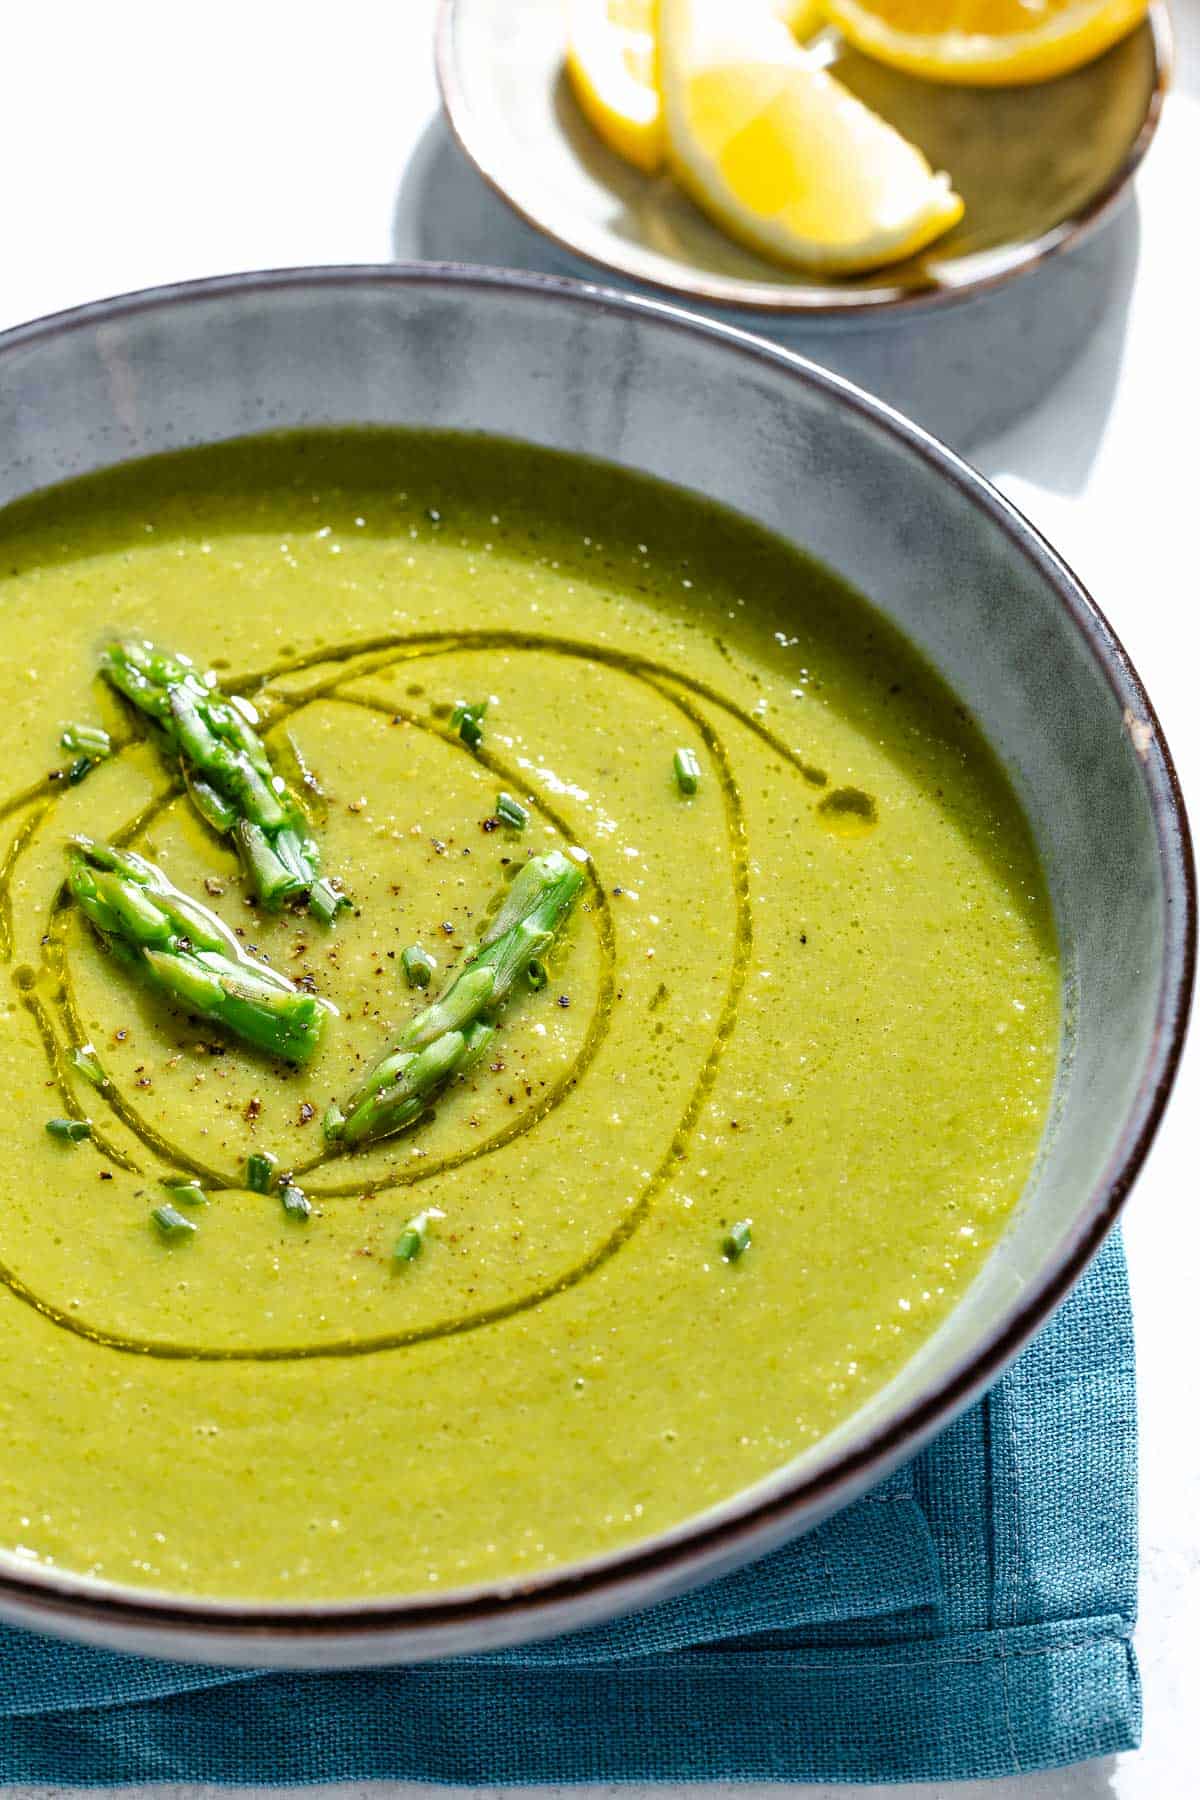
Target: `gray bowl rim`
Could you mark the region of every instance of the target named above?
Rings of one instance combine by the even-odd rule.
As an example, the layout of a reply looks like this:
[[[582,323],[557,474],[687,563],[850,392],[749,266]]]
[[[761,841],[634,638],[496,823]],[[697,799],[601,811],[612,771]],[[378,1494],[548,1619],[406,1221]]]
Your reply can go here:
[[[1152,0],[1143,21],[1151,30],[1155,81],[1143,119],[1116,171],[1092,198],[1026,243],[1016,257],[999,269],[956,284],[932,280],[925,286],[903,289],[887,285],[887,268],[871,272],[875,286],[807,289],[767,281],[750,283],[697,270],[675,279],[647,276],[591,254],[558,233],[514,198],[469,129],[470,112],[457,70],[452,36],[459,0],[439,0],[435,29],[435,66],[444,115],[459,149],[489,189],[532,231],[605,280],[629,281],[684,306],[718,306],[769,326],[771,321],[852,321],[904,315],[966,303],[1036,270],[1051,256],[1084,243],[1112,214],[1126,194],[1157,132],[1174,73],[1174,30],[1166,0]]]
[[[243,1642],[256,1662],[270,1646],[316,1645],[342,1638],[379,1643],[384,1662],[388,1635],[437,1638],[447,1628],[480,1628],[503,1618],[514,1641],[560,1630],[563,1608],[612,1592],[612,1613],[623,1609],[621,1591],[640,1579],[683,1587],[703,1580],[707,1570],[751,1561],[787,1533],[788,1522],[832,1512],[915,1452],[994,1382],[1078,1279],[1114,1224],[1151,1147],[1170,1094],[1184,1046],[1196,969],[1197,889],[1188,818],[1174,763],[1142,681],[1107,619],[1065,562],[1020,511],[963,459],[895,409],[811,361],[757,337],[659,302],[561,278],[449,263],[304,267],[232,274],[156,287],[80,306],[0,332],[0,381],[9,357],[39,343],[155,312],[307,291],[445,289],[524,296],[544,305],[624,317],[681,338],[723,347],[725,352],[824,396],[869,424],[942,476],[994,525],[1051,590],[1121,706],[1151,728],[1141,765],[1157,841],[1164,891],[1164,942],[1151,1044],[1117,1146],[1056,1252],[992,1331],[927,1394],[847,1447],[829,1465],[761,1499],[733,1499],[714,1520],[704,1516],[656,1540],[539,1576],[438,1597],[299,1604],[203,1600],[98,1584],[63,1571],[0,1569],[0,1610],[6,1601],[23,1623],[68,1635],[85,1628],[120,1639],[141,1630],[178,1635],[180,1656],[189,1658],[188,1641]]]

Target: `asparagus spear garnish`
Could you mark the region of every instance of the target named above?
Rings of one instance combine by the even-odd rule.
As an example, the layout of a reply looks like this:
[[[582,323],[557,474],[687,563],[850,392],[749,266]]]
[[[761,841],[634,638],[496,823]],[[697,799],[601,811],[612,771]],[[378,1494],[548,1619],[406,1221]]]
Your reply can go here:
[[[453,1077],[465,1073],[484,1052],[501,1009],[516,983],[539,958],[568,916],[585,879],[581,867],[557,850],[532,858],[515,877],[492,923],[460,972],[438,999],[416,1013],[344,1104],[329,1107],[323,1126],[328,1142],[348,1146],[396,1134],[414,1125],[428,1109],[433,1098]]]
[[[212,673],[202,674],[186,655],[170,653],[145,640],[130,639],[111,642],[100,655],[101,672],[114,687],[155,723],[164,752],[181,765],[188,794],[201,817],[219,834],[231,837],[259,899],[272,910],[289,900],[305,897],[310,911],[327,924],[349,900],[320,875],[320,854],[299,800],[273,768],[266,748],[255,728],[257,713],[247,701],[223,696]]]
[[[71,894],[107,946],[187,1011],[221,1026],[260,1049],[296,1064],[309,1060],[320,1038],[331,1003],[297,988],[284,975],[247,957],[235,936],[211,910],[174,887],[160,869],[137,854],[80,836],[70,839],[68,885]]]

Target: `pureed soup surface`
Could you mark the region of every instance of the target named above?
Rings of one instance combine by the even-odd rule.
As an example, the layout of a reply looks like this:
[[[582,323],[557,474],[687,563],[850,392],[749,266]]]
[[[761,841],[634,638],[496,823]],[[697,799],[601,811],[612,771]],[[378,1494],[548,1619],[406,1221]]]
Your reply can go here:
[[[293,1599],[421,1592],[527,1573],[639,1539],[728,1496],[811,1445],[897,1371],[969,1284],[1019,1196],[1038,1146],[1057,1058],[1058,978],[1052,918],[1030,835],[1006,782],[962,708],[883,621],[824,571],[744,522],[624,473],[492,442],[377,432],[261,439],[137,465],[36,497],[0,518],[0,703],[7,728],[0,852],[1,1056],[8,1125],[0,1141],[0,1544],[29,1561],[192,1594]],[[96,674],[98,650],[114,633],[148,637],[217,671],[225,692],[252,695],[283,774],[304,769],[325,865],[354,898],[333,926],[251,905],[235,854],[197,815],[138,718]],[[61,893],[68,833],[123,838],[222,916],[251,951],[337,1003],[316,1059],[293,1072],[178,1011],[109,953]],[[553,847],[587,851],[590,882],[548,957],[548,985],[512,999],[480,1065],[447,1089],[420,1128],[348,1154],[324,1154],[321,1115],[446,978],[521,862]],[[119,748],[77,784],[48,780],[67,721],[105,724]],[[306,1224],[246,1185],[245,1158],[258,1149],[295,1171],[316,1210]],[[195,1174],[208,1196],[184,1242],[167,1240],[150,1219],[177,1173]],[[483,741],[472,751],[448,718],[458,699],[489,699]],[[439,962],[427,995],[405,982],[400,952],[419,941]],[[56,1142],[44,1123],[59,1113],[93,1119],[91,1141]],[[394,1258],[406,1220],[434,1207],[419,1256]],[[530,809],[525,831],[494,821],[501,788]],[[677,748],[696,752],[700,784],[685,796],[672,771]],[[89,1043],[111,1086],[97,1091],[71,1061]],[[749,1221],[751,1246],[731,1261],[722,1246],[735,1223]]]

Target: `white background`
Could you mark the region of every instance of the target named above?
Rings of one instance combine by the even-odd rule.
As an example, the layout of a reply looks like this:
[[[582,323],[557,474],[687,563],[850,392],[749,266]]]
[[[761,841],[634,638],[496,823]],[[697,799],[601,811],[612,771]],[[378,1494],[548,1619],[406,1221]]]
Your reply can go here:
[[[451,145],[438,116],[429,45],[435,1],[185,0],[44,0],[4,6],[4,99],[0,109],[0,327],[120,290],[237,269],[427,256],[551,268],[542,245],[485,192]],[[1153,696],[1195,809],[1200,812],[1200,456],[1197,452],[1200,352],[1196,227],[1200,209],[1200,0],[1174,0],[1180,59],[1163,129],[1138,180],[1136,202],[1093,242],[988,300],[916,323],[866,331],[810,328],[798,346],[887,394],[966,453],[1028,513],[1075,566],[1123,637]],[[1050,1775],[886,1793],[935,1800],[1172,1800],[1198,1790],[1195,1723],[1200,1662],[1200,1431],[1193,1364],[1200,1299],[1200,1200],[1194,1120],[1200,1099],[1200,1040],[1193,1043],[1166,1125],[1126,1217],[1139,1346],[1142,1447],[1142,1603],[1138,1642],[1146,1687],[1146,1745],[1139,1754]],[[801,1788],[795,1800],[830,1800],[840,1790]]]

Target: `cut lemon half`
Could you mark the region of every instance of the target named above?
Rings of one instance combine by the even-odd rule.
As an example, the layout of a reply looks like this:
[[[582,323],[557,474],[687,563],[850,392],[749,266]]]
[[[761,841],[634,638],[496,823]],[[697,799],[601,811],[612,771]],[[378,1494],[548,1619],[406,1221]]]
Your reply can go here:
[[[768,0],[659,0],[659,71],[670,165],[677,179],[700,207],[734,238],[779,263],[832,274],[864,271],[910,256],[957,223],[964,209],[945,174],[934,174],[922,153],[824,71],[798,44]]]
[[[827,14],[856,48],[885,63],[935,81],[981,85],[1003,85],[1040,82],[1072,70],[1095,59],[1140,23],[1148,9],[1148,0],[828,0]]]
[[[665,160],[661,102],[657,85],[656,0],[568,0],[567,71],[576,99],[593,129],[612,151],[646,172],[655,172]]]

